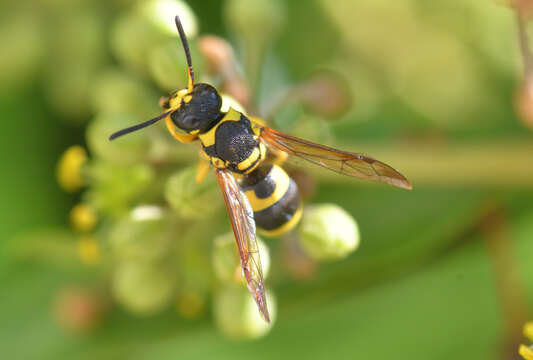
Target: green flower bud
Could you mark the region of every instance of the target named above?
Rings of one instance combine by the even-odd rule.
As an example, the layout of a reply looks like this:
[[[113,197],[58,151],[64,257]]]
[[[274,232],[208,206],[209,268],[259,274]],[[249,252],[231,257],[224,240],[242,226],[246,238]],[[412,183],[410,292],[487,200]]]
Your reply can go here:
[[[149,186],[153,183],[155,176],[154,171],[149,166],[141,164],[130,166],[122,166],[110,163],[101,162],[93,162],[87,170],[88,176],[92,185],[87,194],[87,200],[94,208],[101,212],[120,213],[124,213],[138,196],[146,191]]]
[[[188,79],[187,72],[187,64],[185,54],[182,48],[174,38],[158,46],[154,47],[148,56],[148,63],[150,74],[158,85],[163,89],[170,92],[179,88],[186,88]],[[191,56],[194,60],[194,70],[198,73],[201,68],[201,59],[193,42],[189,42],[191,52]]]
[[[171,36],[177,36],[176,26],[174,20],[174,15],[179,15],[185,34],[189,38],[195,37],[198,31],[198,26],[196,17],[188,4],[183,1],[177,0],[150,0],[141,2],[137,10],[139,14],[140,14],[147,19],[158,29],[163,33],[165,33]]]
[[[153,264],[130,262],[118,263],[113,276],[111,289],[115,299],[127,309],[139,315],[151,315],[163,309],[169,302],[173,295],[173,280],[168,272],[160,266]]]
[[[271,320],[270,324],[264,321],[260,314],[255,302],[248,290],[244,287],[227,286],[219,290],[214,299],[213,309],[215,322],[218,329],[225,335],[234,339],[255,339],[266,335],[271,328],[276,316],[276,304],[275,299],[268,290],[266,293],[267,302]]]
[[[131,164],[145,161],[148,155],[149,144],[148,136],[150,129],[129,134],[113,141],[109,141],[109,136],[113,133],[123,128],[139,123],[144,120],[134,115],[120,114],[107,115],[103,114],[94,119],[88,127],[86,137],[89,148],[94,155],[102,159],[119,164]]]
[[[95,80],[91,90],[91,100],[95,112],[106,114],[134,114],[147,119],[152,117],[160,111],[157,105],[157,97],[144,82],[134,76],[133,74],[113,69],[104,72]]]
[[[49,103],[69,121],[80,123],[86,119],[90,112],[90,101],[87,100],[90,96],[90,91],[95,75],[95,70],[89,66],[83,66],[83,64],[69,64],[61,67],[61,73],[59,76],[55,71],[48,73],[45,83],[46,89],[45,94]]]
[[[303,217],[299,226],[300,243],[304,251],[311,257],[318,260],[330,260],[342,258],[346,256],[357,248],[360,237],[357,225],[355,221],[348,213],[338,206],[333,204],[323,204],[306,207]]]
[[[195,182],[196,172],[196,167],[188,167],[173,174],[167,181],[164,194],[165,198],[172,208],[176,211],[178,215],[186,219],[204,219],[214,214],[220,207],[221,203],[219,190],[214,177],[208,175],[204,181],[199,184]]]
[[[68,12],[68,16],[63,15],[59,15],[52,19],[54,28],[54,34],[61,34],[61,36],[53,36],[51,39],[50,54],[53,54],[49,60],[48,66],[52,68],[56,76],[62,76],[62,67],[67,66],[72,67],[79,66],[95,68],[102,64],[106,56],[106,39],[104,19],[100,11],[83,6],[79,6],[66,4],[62,7]]]
[[[41,27],[40,19],[36,12],[20,11],[18,14],[8,13],[9,15],[4,17],[0,25],[0,41],[2,45],[2,53],[6,55],[0,57],[0,92],[13,92],[14,88],[18,88],[23,86],[33,79],[37,72],[46,44],[43,34],[45,28]]]
[[[143,74],[147,74],[147,62],[149,50],[156,44],[160,43],[166,36],[156,29],[149,21],[138,14],[132,13],[125,13],[116,20],[111,30],[111,50],[121,63],[138,72]]]
[[[104,20],[99,12],[85,7],[79,8],[75,5],[67,4],[63,12],[68,13],[68,16],[60,15],[49,21],[54,24],[54,32],[62,36],[52,36],[48,51],[51,55],[48,60],[45,85],[46,89],[45,94],[48,100],[55,109],[63,114],[66,121],[80,123],[87,120],[87,116],[90,112],[90,93],[95,76],[106,57]]]
[[[212,261],[214,272],[218,280],[228,284],[235,283],[246,284],[242,272],[238,250],[233,232],[229,232],[215,238],[212,256]],[[261,239],[257,238],[263,275],[266,280],[270,267],[270,258],[268,248]]]
[[[175,47],[179,46],[178,40],[179,36],[174,23],[174,18],[175,14],[179,14],[185,31],[188,37],[192,38],[196,34],[197,28],[195,16],[185,3],[181,1],[175,0],[152,0],[147,2],[143,2],[129,13],[122,15],[115,23],[112,29],[111,36],[111,47],[116,57],[123,63],[133,69],[144,74],[148,73],[148,61],[151,50],[161,44],[168,42],[169,39],[176,39]]]
[[[257,41],[262,42],[278,35],[284,26],[286,21],[286,8],[280,0],[259,0],[255,1],[243,0],[230,0],[225,2],[224,15],[226,25],[234,31],[240,37],[247,39],[247,41]]]
[[[159,207],[151,206],[139,206],[134,209],[128,217],[122,219],[115,223],[109,235],[109,242],[112,250],[115,257],[121,261],[138,262],[151,262],[162,259],[168,252],[171,239],[168,235],[165,224],[162,217],[162,212]]]

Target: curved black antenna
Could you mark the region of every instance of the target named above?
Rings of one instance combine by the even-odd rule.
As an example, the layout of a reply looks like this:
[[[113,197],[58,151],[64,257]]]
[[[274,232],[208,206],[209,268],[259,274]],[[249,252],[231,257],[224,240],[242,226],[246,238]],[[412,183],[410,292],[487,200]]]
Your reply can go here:
[[[112,134],[109,138],[110,141],[127,134],[141,129],[151,125],[160,120],[163,119],[168,116],[171,112],[172,111],[168,111],[152,119],[142,123],[123,129]]]
[[[194,71],[192,67],[192,62],[188,42],[180,20],[178,15],[175,16],[175,21],[178,32],[185,52],[188,68],[188,92],[191,94],[194,86]]]

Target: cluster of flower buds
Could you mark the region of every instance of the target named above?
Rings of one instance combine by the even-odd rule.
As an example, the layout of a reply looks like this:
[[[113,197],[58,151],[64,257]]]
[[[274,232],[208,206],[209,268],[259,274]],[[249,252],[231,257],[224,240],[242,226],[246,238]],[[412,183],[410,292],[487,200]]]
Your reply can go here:
[[[185,86],[187,73],[186,63],[171,14],[179,14],[190,44],[195,71],[199,81],[215,84],[223,94],[223,109],[231,106],[241,111],[253,108],[252,87],[238,65],[238,58],[229,42],[216,36],[197,37],[198,23],[193,11],[182,0],[152,0],[122,7],[107,29],[94,11],[85,13],[81,19],[65,21],[66,44],[58,43],[58,50],[69,44],[68,34],[84,34],[83,29],[96,26],[94,37],[109,33],[109,55],[103,50],[104,38],[86,38],[88,48],[76,48],[72,59],[81,64],[76,71],[66,65],[64,76],[52,82],[51,102],[67,117],[91,117],[86,130],[87,150],[77,145],[66,150],[60,159],[57,168],[57,179],[63,190],[73,193],[81,192],[80,201],[70,212],[72,247],[80,265],[89,271],[105,273],[104,279],[96,288],[105,288],[110,299],[133,314],[148,316],[173,306],[183,318],[195,318],[205,314],[210,298],[216,326],[227,336],[239,339],[253,339],[264,335],[272,328],[261,317],[243,279],[240,261],[217,183],[212,174],[199,184],[195,182],[197,151],[196,147],[178,144],[160,127],[154,126],[109,143],[109,135],[119,129],[130,126],[158,114],[157,94]],[[335,204],[305,206],[303,220],[298,228],[286,237],[279,259],[270,258],[267,240],[258,239],[262,270],[268,286],[267,297],[271,319],[276,318],[276,301],[268,275],[270,266],[275,262],[284,263],[288,274],[299,280],[313,275],[317,262],[343,258],[356,249],[359,242],[359,233],[354,219]],[[304,108],[320,133],[327,133],[328,123],[321,118],[336,116],[346,110],[349,100],[344,84],[333,76],[321,74],[302,82],[290,91],[290,96]],[[226,3],[225,15],[237,38],[248,44],[267,44],[275,33],[262,31],[262,23],[281,31],[287,11],[279,1],[250,2],[235,0]],[[84,286],[60,293],[56,305],[58,319],[66,328],[75,331],[88,331],[100,323],[107,307],[97,294]],[[303,171],[290,171],[300,186],[305,201],[311,200],[315,187],[314,182]],[[96,48],[101,54],[85,62],[84,58]],[[295,136],[306,132],[295,127]],[[117,60],[116,65],[108,61],[111,56]]]

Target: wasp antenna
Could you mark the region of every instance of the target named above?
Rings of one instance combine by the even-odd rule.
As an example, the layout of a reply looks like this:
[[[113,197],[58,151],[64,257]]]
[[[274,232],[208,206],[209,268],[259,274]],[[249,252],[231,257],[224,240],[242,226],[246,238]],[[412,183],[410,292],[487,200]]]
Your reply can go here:
[[[112,134],[109,138],[110,141],[127,134],[141,129],[151,125],[160,120],[163,119],[169,115],[171,111],[168,111],[152,119],[142,123],[123,129]]]
[[[175,21],[178,32],[185,52],[188,68],[188,93],[192,93],[194,85],[194,71],[192,66],[192,62],[190,54],[190,51],[187,39],[181,22],[178,15],[175,16]]]

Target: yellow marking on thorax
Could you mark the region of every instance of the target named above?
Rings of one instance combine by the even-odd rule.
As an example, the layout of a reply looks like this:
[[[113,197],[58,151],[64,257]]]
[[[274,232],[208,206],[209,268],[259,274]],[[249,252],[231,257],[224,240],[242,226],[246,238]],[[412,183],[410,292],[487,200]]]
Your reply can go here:
[[[263,143],[259,143],[259,146],[254,149],[248,158],[244,160],[237,165],[237,169],[246,173],[247,174],[251,172],[265,159],[266,153],[266,148]]]
[[[260,151],[258,147],[256,147],[248,157],[237,165],[237,169],[241,171],[243,171],[249,168],[261,155]]]
[[[210,161],[212,165],[216,168],[223,169],[228,167],[229,166],[229,162],[223,160],[217,157],[210,157]]]
[[[215,144],[215,137],[216,131],[221,124],[228,121],[232,121],[239,122],[241,115],[241,113],[237,111],[230,107],[228,111],[224,116],[218,123],[209,130],[202,134],[197,135],[200,139],[200,140],[205,147],[211,146]]]
[[[291,230],[298,224],[301,219],[303,210],[301,203],[300,205],[296,212],[295,212],[290,220],[276,229],[270,230],[265,230],[257,227],[257,231],[261,234],[265,236],[278,236],[283,234]]]
[[[273,205],[281,199],[285,194],[288,190],[290,183],[290,179],[283,169],[277,166],[273,166],[271,172],[270,170],[269,176],[274,180],[276,185],[274,190],[272,194],[268,197],[263,199],[257,197],[254,190],[249,190],[245,191],[245,195],[246,195],[251,205],[253,210],[256,212],[266,209]]]
[[[251,122],[252,123],[257,127],[259,128],[264,127],[268,126],[267,125],[265,120],[261,118],[253,116],[250,116],[248,117]]]

